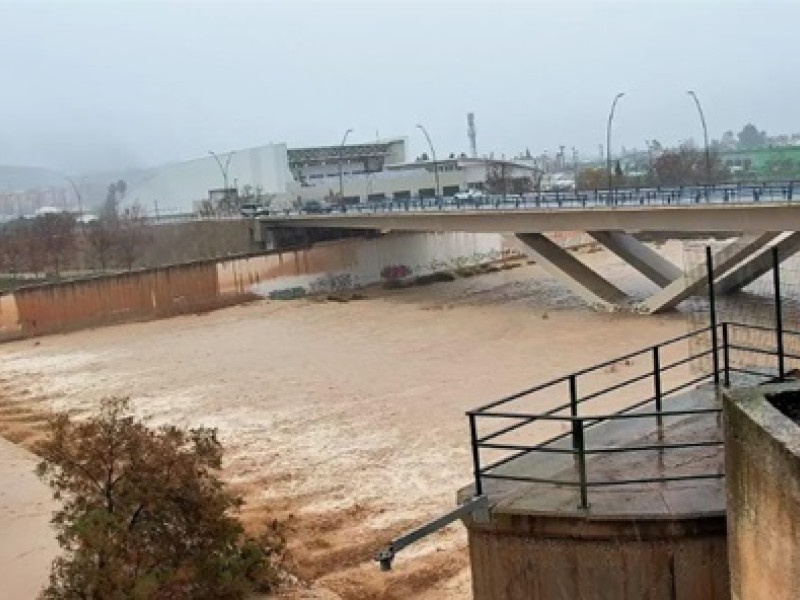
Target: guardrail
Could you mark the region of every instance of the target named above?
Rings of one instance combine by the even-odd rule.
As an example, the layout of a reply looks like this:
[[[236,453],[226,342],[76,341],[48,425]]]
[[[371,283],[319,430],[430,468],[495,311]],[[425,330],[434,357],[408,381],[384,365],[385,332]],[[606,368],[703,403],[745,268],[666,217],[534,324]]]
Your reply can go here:
[[[722,322],[615,358],[498,400],[467,412],[470,428],[475,494],[484,495],[484,480],[502,480],[549,484],[578,488],[580,498],[579,508],[589,508],[589,489],[594,487],[721,478],[725,475],[718,471],[675,475],[668,472],[657,476],[604,479],[592,477],[587,465],[587,456],[658,451],[663,459],[664,453],[699,447],[721,447],[723,443],[718,437],[677,442],[641,443],[619,446],[609,445],[593,446],[587,443],[587,432],[602,424],[634,419],[652,420],[653,431],[661,432],[664,422],[670,418],[720,414],[720,406],[670,409],[669,398],[705,382],[729,387],[733,373],[768,380],[783,380],[785,360],[789,358],[800,360],[800,355],[784,352],[782,340],[787,335],[800,337],[800,332],[734,322]],[[546,456],[557,454],[573,456],[577,476],[573,479],[551,478],[521,473],[504,473],[501,468],[519,459],[538,455]],[[610,366],[648,356],[652,366],[648,371],[585,394],[580,393],[582,381]],[[581,406],[608,394],[644,381],[651,381],[652,392],[624,405],[613,412],[581,414]],[[722,342],[705,350],[664,364],[661,359],[667,348],[696,336],[713,336],[715,329]],[[531,428],[555,423],[567,423],[570,430],[533,444],[505,442],[503,437]],[[674,369],[711,356],[714,366],[711,371],[686,378],[668,387],[662,385],[666,374]],[[514,404],[542,391],[567,396],[545,411],[535,412],[515,410]],[[731,342],[733,330],[754,330],[775,333],[775,346],[762,347]],[[734,358],[746,364],[746,353],[776,357],[775,372],[734,365]],[[481,459],[484,450],[506,453],[488,464]],[[511,423],[492,429],[485,426],[498,421]],[[535,439],[542,437],[534,431],[527,435]]]
[[[327,210],[312,210],[294,209],[275,210],[259,218],[265,218],[306,214],[319,215],[382,213],[417,211],[486,210],[574,208],[618,206],[682,206],[698,204],[750,204],[762,202],[792,202],[795,198],[795,191],[800,189],[800,182],[794,181],[754,184],[726,184],[702,186],[661,187],[653,188],[624,188],[613,190],[573,191],[556,191],[521,194],[487,195],[471,199],[458,199],[454,197],[391,199],[354,204],[329,206]]]
[[[705,383],[713,384],[713,399],[721,387],[730,387],[733,375],[747,378],[753,383],[761,379],[783,381],[786,377],[786,359],[800,360],[800,355],[786,351],[785,337],[794,336],[800,343],[800,331],[783,328],[779,249],[772,247],[775,318],[775,327],[727,321],[718,324],[713,283],[715,279],[710,248],[706,248],[710,322],[708,326],[603,362],[497,400],[468,412],[475,495],[484,495],[484,480],[506,480],[574,487],[578,489],[580,498],[579,508],[589,508],[588,492],[594,487],[690,480],[717,479],[725,476],[720,472],[699,472],[676,474],[663,469],[654,475],[602,478],[592,477],[587,464],[587,456],[656,451],[661,459],[665,453],[700,447],[722,447],[719,437],[682,440],[672,443],[664,439],[664,424],[667,419],[720,414],[719,402],[712,402],[707,406],[697,403],[669,408],[669,399]],[[634,419],[652,421],[659,443],[637,443],[626,445],[593,445],[587,442],[587,434],[599,426]],[[572,456],[574,478],[554,478],[525,472],[525,467],[508,469],[513,462],[539,455],[550,456],[554,454]],[[592,378],[615,365],[642,362],[643,356],[648,370],[609,385],[592,389]],[[670,360],[666,357],[675,346],[699,336],[708,337],[708,349]],[[613,412],[585,412],[589,404],[598,405],[600,399],[627,388],[634,398],[624,403],[616,399]],[[759,345],[739,343],[739,331],[764,332],[772,341]],[[775,357],[775,368],[761,369],[753,367],[757,356]],[[554,425],[568,425],[568,431],[549,437],[545,434]],[[488,463],[483,459],[486,450],[501,455]],[[536,410],[525,410],[524,404],[535,404]]]

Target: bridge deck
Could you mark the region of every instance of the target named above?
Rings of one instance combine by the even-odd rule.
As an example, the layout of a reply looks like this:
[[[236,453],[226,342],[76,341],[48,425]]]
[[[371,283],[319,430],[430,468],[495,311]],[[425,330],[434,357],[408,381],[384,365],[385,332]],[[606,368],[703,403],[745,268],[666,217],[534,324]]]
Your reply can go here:
[[[501,208],[440,208],[436,206],[400,208],[389,210],[367,210],[351,207],[345,212],[334,212],[327,214],[302,214],[274,215],[259,219],[266,227],[323,228],[339,228],[437,232],[450,231],[481,233],[526,233],[564,231],[618,230],[622,231],[728,232],[800,231],[800,205],[789,202],[761,202],[746,204],[707,204],[592,206]]]

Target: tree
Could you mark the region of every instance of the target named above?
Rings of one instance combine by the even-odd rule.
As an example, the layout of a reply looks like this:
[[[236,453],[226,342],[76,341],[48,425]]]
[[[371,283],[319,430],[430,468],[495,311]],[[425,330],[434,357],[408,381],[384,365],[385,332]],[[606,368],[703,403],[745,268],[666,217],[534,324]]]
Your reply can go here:
[[[752,123],[747,123],[738,135],[738,147],[742,150],[750,150],[760,148],[766,145],[766,132],[758,130]]]
[[[74,256],[76,248],[75,225],[75,218],[67,213],[54,213],[37,216],[32,223],[32,234],[34,242],[43,256],[42,266],[58,277],[63,266],[69,263]]]
[[[92,260],[101,271],[105,271],[112,262],[118,239],[119,224],[117,220],[104,217],[89,224],[85,231],[88,252]]]
[[[607,188],[608,183],[608,177],[606,169],[597,167],[599,168],[584,168],[579,171],[576,185],[579,190],[595,190]]]
[[[487,167],[486,186],[486,191],[490,194],[507,194],[511,189],[511,180],[508,174],[506,163],[492,163]]]
[[[144,211],[140,205],[135,204],[125,209],[116,221],[117,225],[116,238],[116,252],[119,263],[127,269],[132,270],[135,264],[141,259],[145,245],[150,239],[149,227]]]
[[[14,221],[4,224],[0,233],[0,259],[3,270],[15,275],[21,272],[25,267],[26,250],[27,244],[26,238],[29,230],[29,223],[25,220],[20,218]]]
[[[709,154],[709,171],[707,173],[705,151],[693,147],[683,146],[677,149],[664,152],[654,161],[653,170],[653,177],[658,185],[688,185],[704,183],[714,183],[726,179],[728,173],[721,161],[717,152],[713,151]]]
[[[228,492],[216,475],[221,467],[222,449],[214,430],[202,428],[187,431],[166,425],[153,430],[129,414],[127,399],[114,398],[103,401],[100,412],[83,421],[74,421],[65,413],[55,416],[48,425],[49,437],[36,448],[42,459],[36,471],[51,487],[55,498],[63,502],[52,518],[63,553],[52,564],[49,584],[40,597],[44,600],[240,600],[253,591],[271,591],[279,581],[279,563],[285,543],[280,525],[274,522],[260,538],[246,537],[240,523],[228,513],[238,510],[242,500]]]

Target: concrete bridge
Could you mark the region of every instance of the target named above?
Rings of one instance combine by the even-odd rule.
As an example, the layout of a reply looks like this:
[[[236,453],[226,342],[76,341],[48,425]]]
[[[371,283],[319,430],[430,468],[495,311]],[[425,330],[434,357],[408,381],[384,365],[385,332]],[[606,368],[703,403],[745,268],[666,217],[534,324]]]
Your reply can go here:
[[[723,201],[707,195],[702,203],[699,196],[688,195],[689,201],[664,201],[656,204],[639,199],[610,205],[602,199],[588,202],[576,195],[573,201],[544,205],[530,201],[463,206],[433,202],[404,203],[377,207],[350,207],[325,214],[287,214],[261,218],[263,238],[268,245],[287,230],[338,228],[344,230],[499,233],[511,235],[524,252],[596,308],[611,310],[630,305],[628,295],[543,234],[549,232],[584,231],[661,288],[635,308],[641,312],[656,313],[670,310],[705,284],[705,265],[685,272],[632,235],[639,232],[673,233],[735,233],[740,236],[714,255],[715,283],[719,292],[728,293],[741,289],[771,268],[771,247],[777,245],[781,261],[800,251],[800,205],[792,204],[791,193],[780,195],[744,197],[747,201]]]

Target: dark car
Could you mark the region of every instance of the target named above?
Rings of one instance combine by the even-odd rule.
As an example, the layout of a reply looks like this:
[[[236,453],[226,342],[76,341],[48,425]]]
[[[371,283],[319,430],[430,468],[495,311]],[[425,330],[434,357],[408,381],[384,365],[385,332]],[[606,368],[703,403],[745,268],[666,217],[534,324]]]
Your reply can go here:
[[[314,200],[308,200],[303,206],[303,212],[311,214],[319,214],[330,213],[332,209],[330,205],[322,201]]]

